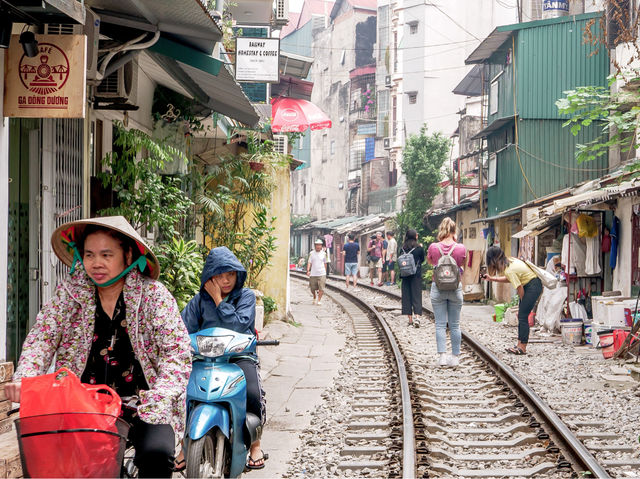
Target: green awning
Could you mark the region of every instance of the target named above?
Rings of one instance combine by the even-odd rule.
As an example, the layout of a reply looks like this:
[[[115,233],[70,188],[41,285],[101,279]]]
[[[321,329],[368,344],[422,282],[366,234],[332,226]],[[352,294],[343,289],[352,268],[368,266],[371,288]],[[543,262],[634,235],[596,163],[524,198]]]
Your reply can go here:
[[[149,50],[171,58],[179,62],[189,65],[212,75],[218,75],[223,62],[187,46],[183,45],[161,37],[156,43],[149,48]]]
[[[172,77],[192,98],[205,107],[252,127],[257,124],[260,118],[254,107],[223,62],[188,46],[174,42],[162,36],[159,41],[147,50],[149,57]],[[165,84],[169,89],[174,87],[170,84]]]

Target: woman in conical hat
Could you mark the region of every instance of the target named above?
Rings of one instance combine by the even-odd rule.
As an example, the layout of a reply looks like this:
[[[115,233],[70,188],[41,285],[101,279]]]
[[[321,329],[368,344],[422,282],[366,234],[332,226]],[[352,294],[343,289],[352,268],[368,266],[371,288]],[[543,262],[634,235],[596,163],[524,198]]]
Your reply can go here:
[[[43,307],[25,341],[12,383],[6,385],[7,397],[17,403],[20,399],[20,378],[45,374],[55,357],[55,368],[67,367],[86,383],[110,385],[121,396],[139,396],[138,416],[125,418],[133,424],[130,434],[136,449],[136,461],[140,477],[171,477],[175,444],[182,437],[185,420],[185,394],[191,368],[189,337],[174,298],[157,279],[160,271],[156,256],[124,217],[115,216],[75,221],[62,225],[52,235],[52,246],[59,259],[70,268],[70,276],[58,285],[51,301]]]

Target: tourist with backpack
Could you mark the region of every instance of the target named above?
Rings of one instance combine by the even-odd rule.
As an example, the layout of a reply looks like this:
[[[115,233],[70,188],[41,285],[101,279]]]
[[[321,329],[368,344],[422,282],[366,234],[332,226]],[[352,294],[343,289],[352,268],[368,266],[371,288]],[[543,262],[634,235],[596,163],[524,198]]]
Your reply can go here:
[[[506,352],[517,355],[526,355],[530,329],[528,317],[542,293],[543,289],[542,283],[535,273],[524,261],[514,258],[508,258],[499,246],[491,246],[486,253],[486,264],[489,274],[483,274],[482,279],[495,282],[510,283],[516,290],[520,299],[518,310],[518,341],[516,346],[507,348]]]
[[[438,242],[430,245],[428,249],[427,258],[429,262],[434,268],[430,296],[436,323],[436,340],[439,366],[458,367],[461,341],[460,316],[463,299],[461,283],[462,272],[466,255],[466,249],[463,245],[456,242],[456,224],[451,218],[445,217],[440,224],[438,232]],[[447,324],[449,328],[451,344],[451,356],[446,355],[446,334]]]
[[[408,315],[408,324],[418,326],[419,322],[414,322],[414,315],[419,317],[422,313],[422,287],[421,266],[425,259],[425,253],[423,247],[419,245],[417,240],[418,236],[416,230],[410,229],[406,232],[405,240],[399,253],[398,261],[402,278],[401,291],[402,315]],[[413,265],[411,265],[411,259],[413,260]],[[409,254],[411,258],[407,258]]]

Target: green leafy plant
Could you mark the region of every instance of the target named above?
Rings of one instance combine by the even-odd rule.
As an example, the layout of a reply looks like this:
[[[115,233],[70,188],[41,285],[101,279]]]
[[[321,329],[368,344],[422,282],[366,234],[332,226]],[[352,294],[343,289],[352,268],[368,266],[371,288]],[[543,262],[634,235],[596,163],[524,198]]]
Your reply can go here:
[[[176,233],[176,227],[186,216],[192,202],[181,189],[181,179],[161,174],[163,167],[177,158],[187,161],[183,152],[171,146],[157,142],[139,129],[126,130],[121,122],[115,121],[114,126],[114,151],[107,154],[103,160],[104,171],[98,174],[103,186],[111,189],[115,194],[119,204],[100,211],[101,215],[123,215],[136,230],[144,226],[148,229],[157,228],[163,237],[170,238]]]
[[[426,261],[421,265],[422,271],[422,284],[423,290],[429,290],[432,282],[433,274],[433,266]],[[432,234],[424,236],[420,238],[420,242],[425,250],[425,253],[430,244],[436,241],[437,233],[433,232]]]
[[[289,157],[274,152],[272,143],[266,144],[251,140],[248,154],[222,158],[218,165],[210,166],[207,173],[200,182],[199,190],[195,195],[198,208],[203,218],[202,231],[209,244],[217,246],[224,245],[232,251],[247,269],[247,287],[256,288],[259,276],[270,264],[276,248],[275,228],[273,225],[276,218],[267,213],[276,184],[274,177],[279,168],[288,167]],[[260,170],[252,169],[251,162],[263,163],[264,168]]]
[[[267,319],[271,313],[277,310],[278,308],[276,301],[272,297],[268,296],[264,296],[262,299],[264,307],[265,319]]]
[[[601,128],[601,134],[593,140],[585,144],[578,144],[576,154],[577,162],[591,161],[609,153],[611,148],[618,148],[623,158],[635,158],[635,150],[639,147],[637,131],[640,118],[640,89],[636,81],[639,75],[638,70],[625,70],[609,76],[609,85],[616,81],[621,80],[627,84],[627,88],[616,94],[612,94],[609,88],[596,86],[585,86],[564,92],[565,97],[556,101],[556,105],[560,113],[570,117],[562,126],[569,126],[574,137],[584,128],[597,123]],[[624,168],[635,176],[640,175],[640,161],[634,160]]]
[[[246,283],[249,287],[253,288],[257,287],[258,278],[264,269],[271,265],[271,259],[276,248],[273,223],[277,217],[269,217],[265,207],[262,207],[258,210],[253,212],[253,224],[247,232],[239,234],[235,252],[239,259],[245,266],[247,270],[247,278]]]
[[[186,242],[181,238],[176,237],[160,245],[156,250],[161,269],[160,279],[175,298],[181,311],[200,288],[200,276],[204,264],[203,253],[200,246],[193,240]]]
[[[402,170],[406,178],[408,189],[406,199],[401,212],[397,217],[398,229],[402,236],[410,228],[416,229],[421,237],[430,233],[423,224],[423,217],[440,190],[439,184],[442,179],[442,167],[449,154],[450,142],[445,136],[438,132],[428,135],[426,124],[421,129],[419,135],[410,135],[406,143],[403,155]]]

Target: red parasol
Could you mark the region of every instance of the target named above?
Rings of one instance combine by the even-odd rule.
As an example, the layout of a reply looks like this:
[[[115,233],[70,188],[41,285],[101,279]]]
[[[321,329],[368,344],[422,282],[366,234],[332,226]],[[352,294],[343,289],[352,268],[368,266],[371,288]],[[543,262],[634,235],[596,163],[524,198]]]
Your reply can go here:
[[[308,129],[315,130],[330,128],[332,124],[330,119],[322,110],[312,103],[301,99],[281,97],[283,98],[276,98],[271,101],[272,105],[272,123],[271,127],[273,132],[302,132]]]

